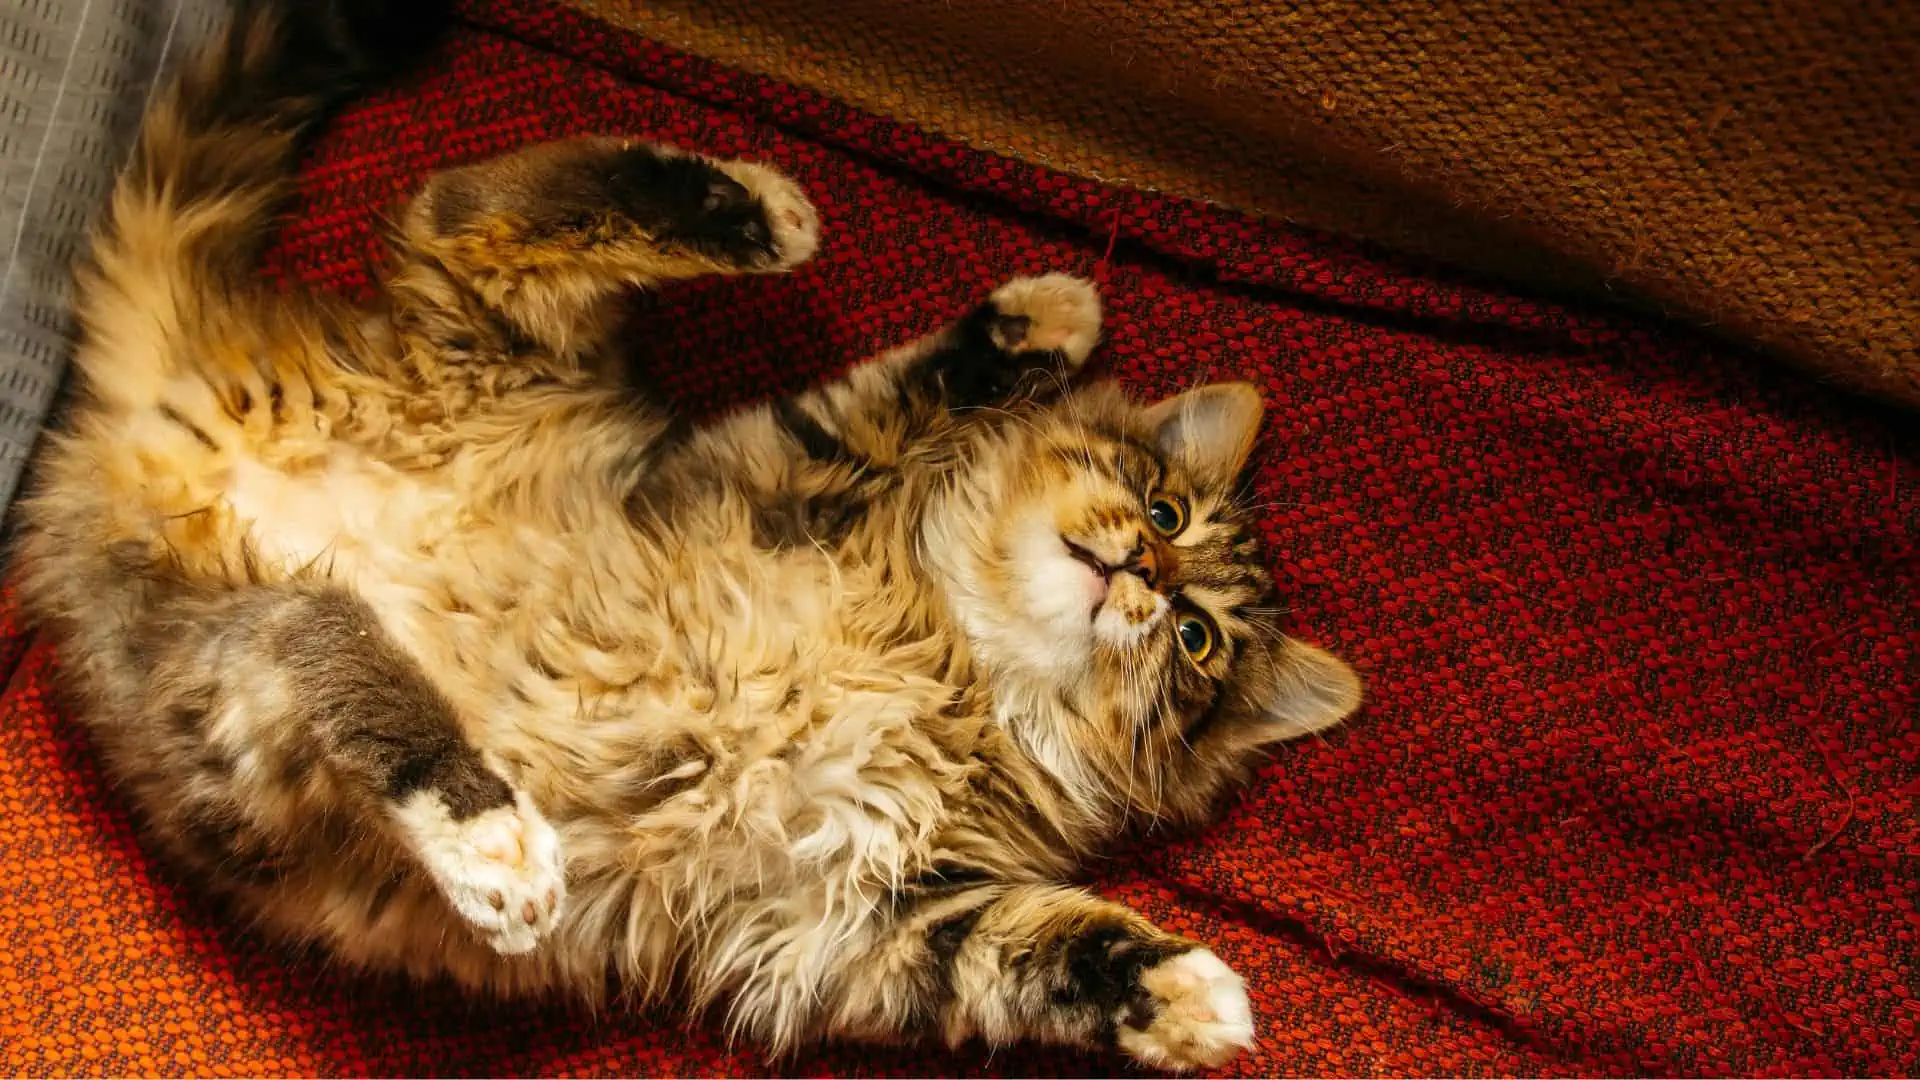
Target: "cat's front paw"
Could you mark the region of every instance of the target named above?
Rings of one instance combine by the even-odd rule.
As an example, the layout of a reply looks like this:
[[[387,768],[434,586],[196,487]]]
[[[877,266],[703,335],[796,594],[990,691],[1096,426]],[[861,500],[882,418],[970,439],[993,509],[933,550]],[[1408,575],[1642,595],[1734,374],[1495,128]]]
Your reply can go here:
[[[505,956],[531,951],[547,936],[562,912],[565,896],[564,868],[558,836],[524,793],[517,793],[513,803],[488,809],[463,820],[455,820],[435,793],[427,790],[408,803],[399,816],[416,853],[453,908],[492,949]]]
[[[797,184],[771,167],[753,162],[733,161],[717,163],[716,167],[739,187],[709,194],[709,202],[739,201],[743,194],[757,211],[766,228],[764,253],[755,260],[752,269],[767,272],[789,271],[811,258],[819,248],[821,228],[818,213]],[[741,212],[750,215],[753,211],[742,208]],[[758,230],[749,229],[757,240]]]
[[[1155,1068],[1179,1071],[1219,1067],[1253,1044],[1254,1034],[1251,1011],[1243,980],[1211,951],[1196,947],[1139,972],[1138,985],[1150,1007],[1122,1021],[1118,1030],[1118,1046],[1141,1063]]]
[[[1098,292],[1092,282],[1061,273],[1009,280],[991,295],[989,302],[996,316],[990,330],[996,345],[1010,354],[1043,352],[1063,357],[1070,373],[1083,365],[1098,341],[1103,313]]]

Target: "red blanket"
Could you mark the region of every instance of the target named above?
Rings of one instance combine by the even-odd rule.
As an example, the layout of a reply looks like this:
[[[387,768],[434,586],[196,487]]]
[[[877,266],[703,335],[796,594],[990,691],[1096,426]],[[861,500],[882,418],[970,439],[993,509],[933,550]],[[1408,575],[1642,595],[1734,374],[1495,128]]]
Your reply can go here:
[[[1333,647],[1365,672],[1372,701],[1346,729],[1282,753],[1225,821],[1204,835],[1143,846],[1099,867],[1096,885],[1215,947],[1250,978],[1261,1040],[1244,1073],[1913,1073],[1920,1070],[1920,967],[1915,877],[1920,867],[1920,641],[1914,539],[1920,528],[1920,425],[1669,329],[1480,289],[1334,240],[1000,161],[787,88],[716,69],[531,0],[471,0],[467,27],[425,79],[358,106],[326,137],[305,174],[305,202],[272,263],[280,275],[323,289],[365,290],[381,213],[431,166],[552,136],[610,130],[769,159],[792,171],[820,201],[829,237],[820,260],[789,279],[701,283],[643,303],[631,341],[681,407],[705,412],[811,383],[861,356],[932,328],[1008,275],[1057,268],[1101,276],[1112,314],[1105,364],[1141,394],[1229,376],[1257,380],[1274,417],[1256,469],[1267,540],[1299,634]],[[0,725],[0,1073],[749,1073],[767,1068],[754,1051],[669,1019],[469,1002],[446,990],[347,976],[257,942],[144,854],[77,729],[49,701],[53,659],[8,617],[0,627],[0,656],[10,674]],[[981,1056],[833,1047],[785,1066],[807,1074],[971,1072]],[[987,1068],[1007,1073],[1111,1071],[1118,1063],[1024,1049],[1000,1053]]]

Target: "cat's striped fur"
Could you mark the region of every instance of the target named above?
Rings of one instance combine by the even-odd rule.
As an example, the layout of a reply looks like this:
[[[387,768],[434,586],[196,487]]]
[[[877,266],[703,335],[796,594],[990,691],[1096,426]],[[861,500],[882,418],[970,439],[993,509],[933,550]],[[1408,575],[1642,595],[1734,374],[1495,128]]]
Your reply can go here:
[[[451,977],[483,992],[604,995],[609,975],[634,999],[691,1001],[779,1051],[824,1037],[1040,1040],[1118,1047],[1153,1066],[1220,1064],[1254,1036],[1240,980],[1201,946],[1064,883],[1088,854],[1143,821],[1198,822],[1272,744],[1341,721],[1360,698],[1346,665],[1278,632],[1272,585],[1233,494],[1262,413],[1250,386],[1213,386],[1144,408],[1107,385],[1056,392],[1096,344],[1100,306],[1090,285],[1059,275],[1011,282],[949,328],[812,392],[696,428],[635,401],[602,367],[609,319],[623,291],[696,275],[786,271],[813,253],[819,224],[803,194],[776,172],[611,138],[560,142],[434,177],[400,218],[396,265],[377,309],[259,291],[246,273],[304,136],[333,102],[424,42],[410,5],[244,2],[230,31],[153,107],[81,281],[77,405],[40,459],[15,564],[24,601],[52,634],[108,764],[166,851],[272,933],[322,945],[347,963]]]

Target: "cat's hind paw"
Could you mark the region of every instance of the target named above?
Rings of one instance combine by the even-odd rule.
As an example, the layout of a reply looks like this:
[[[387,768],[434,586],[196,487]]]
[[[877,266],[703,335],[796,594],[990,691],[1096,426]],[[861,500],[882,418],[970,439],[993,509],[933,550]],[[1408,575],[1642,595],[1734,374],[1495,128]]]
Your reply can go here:
[[[1172,957],[1139,973],[1139,985],[1151,1007],[1138,1026],[1123,1021],[1118,1030],[1119,1047],[1138,1061],[1154,1068],[1182,1071],[1220,1067],[1254,1043],[1254,1030],[1251,1011],[1243,980],[1211,951],[1197,948]]]
[[[617,212],[640,228],[664,253],[694,256],[710,268],[733,273],[774,273],[793,269],[811,258],[820,246],[820,216],[798,185],[773,167],[749,161],[719,161],[671,147],[622,140],[598,167],[606,173],[606,193]]]
[[[505,956],[532,951],[552,929],[563,910],[565,897],[564,864],[557,834],[522,792],[513,801],[456,821],[437,794],[429,789],[415,796],[399,811],[400,822],[415,852],[453,908],[492,949]]]

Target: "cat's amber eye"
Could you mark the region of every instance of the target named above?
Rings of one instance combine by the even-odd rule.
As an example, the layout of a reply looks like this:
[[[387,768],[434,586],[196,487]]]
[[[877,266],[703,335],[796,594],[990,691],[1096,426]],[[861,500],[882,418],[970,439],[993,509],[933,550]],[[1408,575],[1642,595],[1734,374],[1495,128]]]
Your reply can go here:
[[[1182,647],[1195,663],[1204,662],[1216,648],[1217,636],[1212,624],[1201,616],[1193,613],[1183,613],[1179,617],[1176,627]]]
[[[1148,516],[1155,529],[1163,535],[1171,537],[1182,531],[1187,523],[1187,512],[1184,502],[1177,497],[1162,494],[1153,496],[1148,505]]]

